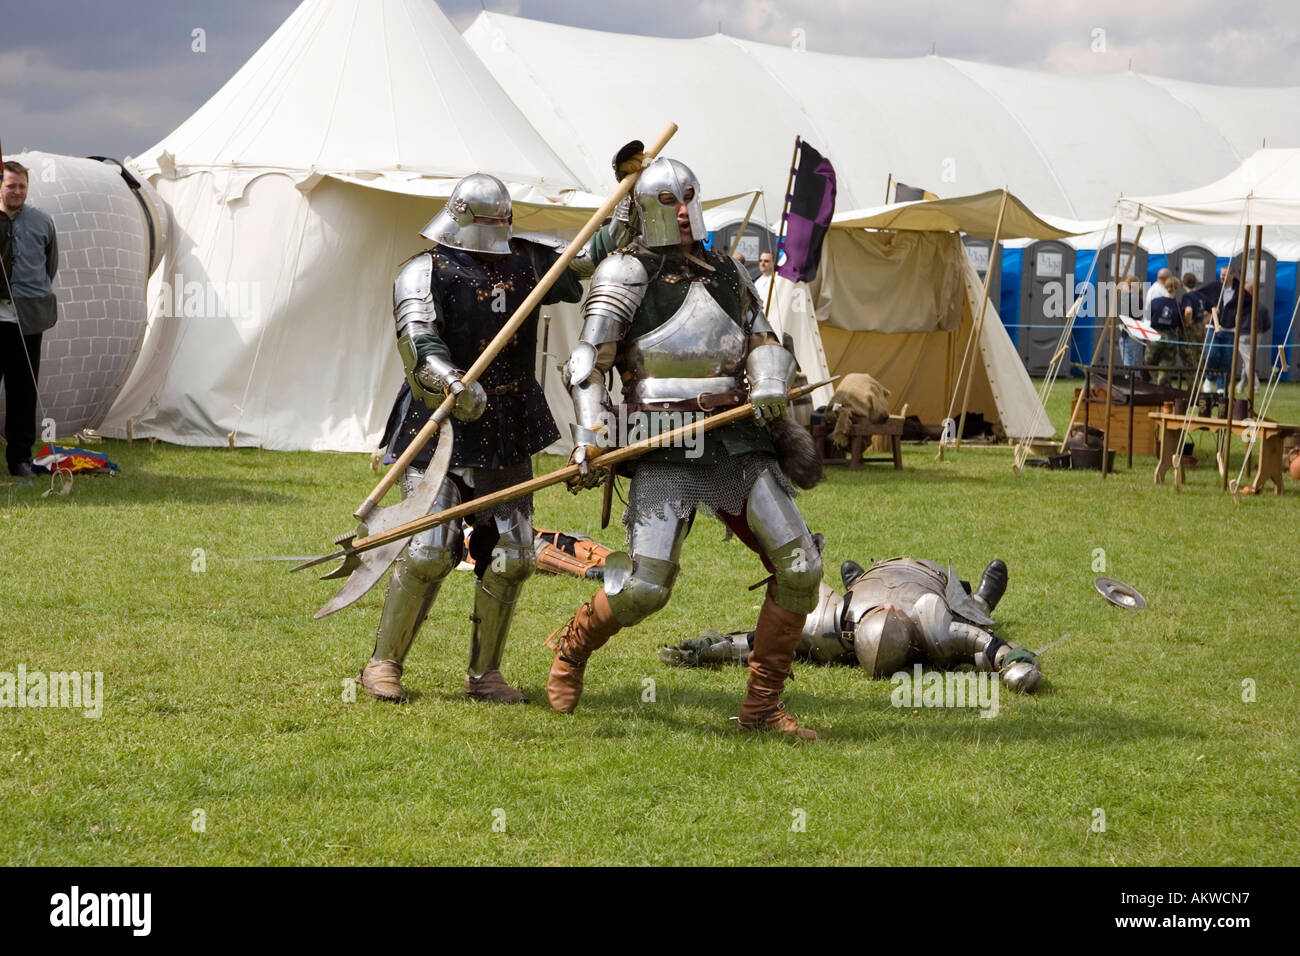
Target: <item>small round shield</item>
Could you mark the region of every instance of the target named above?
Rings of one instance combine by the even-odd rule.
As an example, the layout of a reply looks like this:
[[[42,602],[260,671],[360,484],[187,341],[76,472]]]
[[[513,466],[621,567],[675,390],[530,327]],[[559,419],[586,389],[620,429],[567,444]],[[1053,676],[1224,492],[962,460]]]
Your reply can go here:
[[[1095,581],[1096,589],[1106,600],[1115,605],[1122,607],[1139,610],[1143,609],[1148,605],[1144,596],[1131,586],[1121,581],[1106,577],[1098,577]]]

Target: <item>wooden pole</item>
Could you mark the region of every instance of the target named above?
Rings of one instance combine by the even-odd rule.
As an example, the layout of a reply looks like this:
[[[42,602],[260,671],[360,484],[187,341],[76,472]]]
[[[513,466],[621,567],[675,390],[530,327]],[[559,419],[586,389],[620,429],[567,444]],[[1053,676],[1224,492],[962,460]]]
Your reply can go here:
[[[1111,301],[1107,323],[1108,343],[1107,382],[1104,406],[1103,431],[1103,447],[1101,452],[1100,473],[1103,481],[1108,475],[1109,444],[1116,328],[1118,324],[1118,285],[1122,274],[1120,270],[1120,258],[1122,246],[1122,225],[1117,224],[1116,241]]]
[[[1252,306],[1250,344],[1248,368],[1249,375],[1248,399],[1253,412],[1253,406],[1256,387],[1256,364],[1258,341],[1257,325],[1258,321],[1260,292],[1263,283],[1260,272],[1261,266],[1262,240],[1262,226],[1257,226],[1255,234],[1254,259],[1254,270],[1255,291],[1252,295]]]
[[[773,275],[768,288],[764,310],[765,315],[769,312],[776,283],[778,260],[781,253],[786,232],[786,219],[791,198],[791,192],[796,171],[796,164],[802,141],[800,135],[796,137],[784,199],[781,219],[780,236],[774,256],[773,267]]]
[[[1243,314],[1242,299],[1245,288],[1245,272],[1251,249],[1251,229],[1248,223],[1245,227],[1243,251],[1241,261],[1241,275],[1237,280],[1239,289],[1233,294],[1236,307],[1234,320],[1233,339],[1228,381],[1226,387],[1225,422],[1224,440],[1222,446],[1220,467],[1221,473],[1221,490],[1226,491],[1228,487],[1228,477],[1232,432],[1233,410],[1237,369],[1237,357],[1240,339],[1240,320]]]
[[[887,205],[891,202],[890,196],[893,185],[892,171],[888,176],[886,189],[885,191],[884,204]]]
[[[1078,415],[1087,400],[1091,381],[1091,370],[1098,362],[1106,335],[1106,326],[1097,338],[1091,360],[1085,371],[1085,377],[1086,383],[1074,405],[1071,416],[1067,424],[1064,436],[1058,450],[1064,451],[1070,430],[1078,419]],[[1131,268],[1144,227],[1139,228],[1131,249],[1124,272]],[[1100,282],[1100,268],[1098,267],[1097,274]]]
[[[742,221],[730,248],[728,255],[734,255],[746,228],[749,223],[759,197],[760,193],[756,190],[746,213]]]
[[[972,332],[973,338],[970,349],[971,359],[969,372],[963,369],[966,380],[956,437],[955,448],[960,449],[975,366],[978,356],[979,340],[987,308],[990,285],[994,269],[999,266],[999,241],[1008,195],[1008,190],[1004,187],[989,260],[983,285],[983,293],[977,318]]]
[[[342,551],[316,558],[292,569],[299,570],[354,553],[363,553],[452,520],[519,498],[555,484],[566,482],[580,474],[580,465],[571,464],[549,473],[436,513],[422,517],[354,541]],[[702,433],[752,416],[755,411],[751,402],[625,446],[607,451],[591,461],[591,466],[606,469],[660,447],[665,447],[682,438]],[[795,388],[788,393],[788,400],[795,400],[835,381],[837,376],[828,380]]]
[[[477,380],[513,336],[591,237],[635,184],[638,173],[628,173],[614,191],[595,212],[489,345],[482,352],[460,381],[467,386]],[[438,430],[456,404],[456,395],[450,393],[411,442],[404,453],[387,472],[354,514],[358,520],[365,521],[395,482]],[[644,154],[647,162],[657,156],[677,130],[676,124],[670,122]]]

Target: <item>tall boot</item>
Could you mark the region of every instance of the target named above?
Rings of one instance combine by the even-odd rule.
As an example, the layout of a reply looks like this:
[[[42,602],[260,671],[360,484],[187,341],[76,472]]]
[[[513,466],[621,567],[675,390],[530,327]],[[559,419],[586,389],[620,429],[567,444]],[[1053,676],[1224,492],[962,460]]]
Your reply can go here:
[[[984,571],[979,587],[973,596],[975,600],[981,603],[989,614],[993,611],[1004,594],[1008,583],[1008,567],[1001,559],[995,559],[988,564]]]
[[[583,676],[586,663],[591,654],[605,644],[622,626],[615,617],[603,587],[588,602],[584,603],[566,624],[557,638],[553,634],[547,643],[556,653],[548,675],[546,688],[548,700],[555,711],[563,713],[572,712],[576,707],[583,689]]]
[[[765,599],[756,624],[753,649],[750,655],[747,694],[739,710],[739,726],[745,730],[777,729],[793,740],[817,740],[818,736],[815,731],[800,726],[795,718],[785,710],[784,702],[779,699],[786,680],[792,676],[792,661],[800,639],[806,616],[788,611],[776,603],[769,594]]]

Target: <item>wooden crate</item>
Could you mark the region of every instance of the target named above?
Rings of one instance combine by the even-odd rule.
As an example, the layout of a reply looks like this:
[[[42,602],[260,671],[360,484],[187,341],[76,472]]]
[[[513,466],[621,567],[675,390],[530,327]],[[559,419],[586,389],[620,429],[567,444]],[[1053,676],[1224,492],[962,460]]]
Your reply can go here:
[[[1112,403],[1109,440],[1109,448],[1119,454],[1127,454],[1129,450],[1129,423],[1130,409],[1133,414],[1133,454],[1156,456],[1158,452],[1158,430],[1155,422],[1148,418],[1148,413],[1161,411],[1161,405],[1139,405],[1132,407]],[[1103,422],[1105,407],[1104,392],[1094,389],[1086,408],[1086,419],[1089,426],[1100,430],[1104,428]],[[1080,408],[1078,421],[1082,423],[1085,419],[1085,408]],[[1075,389],[1074,400],[1077,404],[1081,389]]]

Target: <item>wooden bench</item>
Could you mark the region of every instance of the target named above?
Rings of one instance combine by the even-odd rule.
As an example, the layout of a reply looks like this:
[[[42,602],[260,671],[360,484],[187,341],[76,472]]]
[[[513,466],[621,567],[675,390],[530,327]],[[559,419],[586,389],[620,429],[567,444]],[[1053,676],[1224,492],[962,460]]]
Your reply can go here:
[[[1256,491],[1262,493],[1265,484],[1270,480],[1274,482],[1275,495],[1283,494],[1283,480],[1282,443],[1284,437],[1300,433],[1300,426],[1269,421],[1233,420],[1231,424],[1232,434],[1249,436],[1254,431],[1259,452],[1258,466],[1252,483]],[[1155,421],[1160,430],[1160,455],[1153,479],[1160,484],[1171,467],[1175,469],[1175,489],[1182,489],[1181,447],[1179,442],[1185,422],[1188,431],[1203,430],[1211,431],[1220,437],[1228,426],[1224,419],[1159,412],[1152,412],[1147,416]],[[1216,456],[1220,478],[1225,474],[1227,463],[1221,450]]]
[[[834,430],[834,421],[825,420],[812,428],[812,435],[821,450],[824,464],[844,464],[847,460],[850,470],[857,470],[864,461],[889,461],[891,458],[863,458],[863,453],[871,436],[878,435],[888,435],[894,470],[902,470],[901,440],[904,422],[903,416],[891,416],[887,422],[874,423],[855,415],[849,429],[848,456],[846,460],[844,449],[831,441],[831,434]]]

